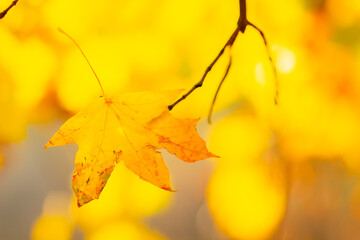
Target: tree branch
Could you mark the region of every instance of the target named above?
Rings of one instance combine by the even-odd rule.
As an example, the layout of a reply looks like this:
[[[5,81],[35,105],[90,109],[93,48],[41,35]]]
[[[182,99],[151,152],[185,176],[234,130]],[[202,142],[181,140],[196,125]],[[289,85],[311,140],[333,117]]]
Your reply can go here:
[[[268,45],[267,42],[265,35],[261,29],[260,29],[256,26],[250,22],[247,23],[259,32],[264,42],[264,43],[268,57],[270,63],[273,71],[274,77],[275,92],[274,101],[276,105],[278,103],[279,91],[279,87],[277,75],[277,71],[273,60],[271,56],[270,50]]]
[[[240,13],[237,25],[238,25],[239,30],[243,33],[245,32],[246,27],[248,24],[247,17],[246,0],[239,0]]]
[[[227,42],[221,50],[217,56],[210,65],[206,68],[205,72],[202,77],[200,81],[194,85],[191,89],[175,102],[171,105],[169,105],[167,109],[172,110],[174,106],[175,106],[180,102],[182,101],[188,96],[196,89],[202,86],[203,83],[207,75],[218,60],[223,54],[226,48],[227,47],[231,47],[236,39],[236,38],[238,34],[239,30],[237,27],[234,32]]]
[[[5,18],[5,16],[10,9],[17,4],[18,0],[14,0],[10,5],[10,6],[0,13],[0,18],[1,20],[4,16]]]
[[[222,86],[222,85],[226,78],[228,74],[232,63],[232,58],[230,54],[230,57],[228,65],[224,75],[220,83],[219,84],[215,94],[213,98],[213,100],[209,111],[208,118],[208,123],[211,124],[212,122],[211,120],[213,109],[214,106],[219,92]]]
[[[172,104],[168,106],[168,109],[171,110],[179,103],[187,98],[193,91],[202,86],[208,73],[209,73],[218,60],[223,54],[227,46],[231,52],[231,47],[232,47],[237,37],[239,32],[244,33],[248,25],[249,25],[259,32],[263,40],[269,60],[273,70],[275,81],[275,95],[274,100],[276,105],[278,102],[278,87],[277,72],[273,61],[270,52],[270,50],[267,43],[266,38],[262,30],[247,20],[246,0],[239,0],[240,14],[237,24],[237,27],[229,39],[221,50],[217,56],[212,62],[206,69],[200,81],[194,85],[191,89],[180,98]],[[214,105],[221,87],[227,76],[231,66],[231,55],[230,60],[226,70],[225,74],[218,87],[212,102],[209,113],[208,120],[209,124],[211,121],[211,117]]]

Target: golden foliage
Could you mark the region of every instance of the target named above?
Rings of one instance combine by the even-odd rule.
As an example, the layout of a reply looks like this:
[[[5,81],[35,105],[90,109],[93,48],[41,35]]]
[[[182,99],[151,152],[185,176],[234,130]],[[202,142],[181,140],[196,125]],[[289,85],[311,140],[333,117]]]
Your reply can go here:
[[[180,94],[179,90],[162,92],[143,92],[123,94],[115,97],[101,97],[95,101],[87,108],[71,118],[54,134],[45,147],[59,146],[75,142],[79,145],[79,149],[75,161],[75,170],[73,178],[73,189],[77,197],[79,207],[98,197],[106,184],[116,164],[123,160],[125,166],[141,178],[165,190],[171,190],[171,186],[168,169],[157,149],[165,148],[168,152],[172,153],[185,162],[193,162],[215,156],[207,151],[205,143],[196,132],[197,119],[182,119],[172,116],[166,107]]]
[[[229,238],[294,239],[350,239],[359,235],[359,192],[360,154],[358,145],[360,133],[360,59],[359,44],[360,0],[339,1],[335,0],[319,1],[255,0],[248,2],[248,17],[265,32],[279,75],[280,96],[277,108],[273,103],[273,77],[262,41],[258,33],[250,28],[237,39],[232,50],[233,63],[214,110],[214,123],[211,136],[211,151],[223,157],[214,163],[215,173],[203,168],[209,161],[198,164],[200,181],[207,182],[206,176],[212,175],[207,191],[206,205],[217,228]],[[16,233],[25,232],[25,236],[12,238],[27,239],[30,225],[24,225],[23,216],[36,220],[36,210],[49,189],[58,188],[70,176],[49,180],[49,175],[54,169],[40,163],[58,164],[57,154],[62,156],[60,168],[72,175],[72,169],[65,166],[74,159],[65,151],[40,151],[36,147],[26,148],[27,144],[39,143],[43,145],[59,122],[87,106],[91,100],[99,96],[99,90],[85,62],[74,47],[56,29],[61,27],[75,37],[86,51],[110,97],[123,92],[189,88],[200,79],[205,69],[221,48],[235,27],[239,10],[237,1],[189,0],[156,1],[150,0],[94,1],[46,0],[22,0],[0,21],[0,151],[3,157],[1,180],[1,222],[9,223],[16,219]],[[52,231],[68,238],[74,226],[83,230],[86,239],[121,233],[117,229],[134,236],[134,229],[151,239],[141,225],[142,218],[161,218],[160,210],[168,211],[160,231],[170,233],[169,225],[187,211],[187,206],[178,204],[181,193],[171,194],[143,181],[126,168],[116,167],[99,200],[78,208],[73,200],[71,218],[42,215],[34,225],[34,231],[45,237]],[[228,54],[227,50],[207,78],[204,85],[171,112],[176,116],[196,118],[206,117],[213,95],[226,67]],[[209,219],[202,219],[197,203],[204,190],[199,188],[194,196],[189,195],[192,213],[205,227],[204,239],[216,238]],[[169,165],[175,186],[177,177],[190,185],[194,182],[188,173]],[[195,224],[179,221],[178,226],[182,232],[194,232]],[[210,134],[207,126],[200,121],[198,128],[202,135]],[[0,232],[0,237],[15,233],[4,225]],[[31,191],[27,196],[26,212],[23,199],[18,202],[19,194]],[[8,7],[12,0],[0,1],[0,11]],[[169,209],[164,208],[168,202],[177,206]],[[7,209],[11,209],[11,217],[7,218]],[[19,171],[17,167],[26,169],[26,173]],[[30,179],[26,176],[34,172]]]

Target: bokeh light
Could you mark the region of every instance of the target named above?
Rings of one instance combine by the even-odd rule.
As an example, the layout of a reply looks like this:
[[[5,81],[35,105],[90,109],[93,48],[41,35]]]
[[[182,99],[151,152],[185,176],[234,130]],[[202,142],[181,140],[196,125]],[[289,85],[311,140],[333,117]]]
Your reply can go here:
[[[77,146],[73,145],[43,151],[43,147],[58,127],[70,117],[102,94],[96,79],[85,60],[74,44],[57,30],[61,28],[73,37],[82,48],[99,77],[106,94],[115,95],[127,92],[178,89],[188,90],[197,82],[235,29],[239,12],[239,1],[179,0],[166,1],[140,0],[73,1],[67,0],[20,0],[0,22],[0,239],[65,239],[73,240],[124,239],[332,239],[354,239],[360,235],[360,107],[360,1],[312,0],[247,0],[247,18],[265,33],[270,53],[277,71],[276,80],[261,35],[249,25],[244,34],[240,33],[233,46],[231,52],[227,49],[207,77],[203,85],[171,111],[175,116],[189,118],[201,118],[197,127],[200,134],[208,143],[209,149],[221,158],[189,164],[180,161],[165,151],[161,152],[169,168],[176,192],[167,192],[139,179],[121,163],[117,165],[99,199],[78,209],[71,187],[71,179]],[[232,67],[216,101],[211,126],[205,121],[216,90],[225,72],[231,54]],[[279,104],[274,105],[275,82],[279,83]],[[6,8],[12,1],[0,1],[0,11]]]

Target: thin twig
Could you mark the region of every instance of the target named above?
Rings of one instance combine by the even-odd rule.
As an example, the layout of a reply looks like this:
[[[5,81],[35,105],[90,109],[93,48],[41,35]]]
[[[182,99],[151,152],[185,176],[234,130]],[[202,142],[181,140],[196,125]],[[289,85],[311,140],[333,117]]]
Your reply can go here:
[[[4,16],[5,18],[5,16],[10,9],[17,4],[18,0],[14,0],[9,6],[10,7],[8,7],[3,11],[0,13],[0,18],[1,20]]]
[[[172,104],[168,106],[168,109],[171,110],[179,103],[185,99],[196,89],[202,86],[208,73],[209,73],[218,60],[223,54],[226,47],[231,48],[235,41],[237,37],[239,32],[244,33],[248,25],[249,25],[256,29],[260,34],[264,42],[268,57],[273,70],[275,82],[275,95],[274,99],[276,105],[278,102],[278,87],[277,72],[273,61],[270,52],[265,36],[262,30],[261,30],[256,26],[247,20],[246,0],[239,0],[240,14],[237,25],[237,27],[227,42],[213,61],[207,68],[200,81],[194,85],[191,89],[176,101]],[[231,66],[231,60],[226,71],[225,75],[219,84],[219,85],[209,112],[208,121],[211,122],[211,116],[213,108],[215,102],[220,89],[227,76]]]
[[[214,106],[219,92],[228,74],[231,67],[232,62],[232,58],[230,54],[230,57],[228,65],[225,73],[220,83],[219,84],[215,94],[209,111],[208,118],[208,123],[210,124],[212,123],[211,119]]]
[[[249,22],[248,21],[248,25],[252,26],[255,29],[259,32],[262,38],[263,39],[267,54],[269,60],[273,71],[274,76],[275,94],[274,101],[276,105],[278,102],[279,91],[279,87],[277,75],[277,71],[273,60],[271,56],[270,50],[268,45],[267,42],[264,32],[255,25],[253,23]]]
[[[234,32],[227,42],[221,50],[217,56],[213,61],[207,68],[204,73],[200,81],[194,85],[191,89],[175,102],[171,105],[168,106],[168,109],[172,111],[173,107],[183,100],[189,95],[196,89],[202,86],[203,83],[207,75],[218,60],[223,54],[226,47],[231,46],[232,46],[239,32],[239,30],[237,27]]]

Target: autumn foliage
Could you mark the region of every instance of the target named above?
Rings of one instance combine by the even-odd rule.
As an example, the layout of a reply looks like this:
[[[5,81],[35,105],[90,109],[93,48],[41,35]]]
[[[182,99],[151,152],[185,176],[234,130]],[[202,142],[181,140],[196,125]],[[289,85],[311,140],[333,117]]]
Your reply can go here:
[[[118,0],[93,1],[79,0],[2,0],[0,4],[0,239],[66,240],[159,239],[284,239],[292,240],[315,239],[357,239],[360,234],[360,66],[360,0],[312,0],[246,0],[246,22],[238,0],[217,1],[213,0]],[[101,81],[100,87],[86,61],[73,43],[58,31],[59,27],[73,37],[84,51]],[[202,80],[205,71],[206,78],[201,85],[172,109],[167,109]],[[217,98],[212,113],[212,125],[206,121],[215,94]],[[259,31],[248,23],[251,22],[266,35],[267,46]],[[278,89],[278,105],[273,104]]]
[[[76,195],[79,207],[94,199],[98,199],[101,192],[105,186],[116,164],[123,162],[127,168],[143,179],[165,190],[172,190],[168,170],[160,154],[157,150],[163,148],[186,162],[193,162],[215,156],[207,151],[205,143],[196,132],[196,125],[199,119],[179,119],[170,114],[167,106],[175,100],[181,91],[174,91],[162,92],[146,92],[130,93],[112,97],[101,97],[95,101],[87,108],[71,118],[62,126],[48,142],[45,147],[59,146],[76,142],[79,147],[75,161],[75,170],[73,178],[73,189]]]

